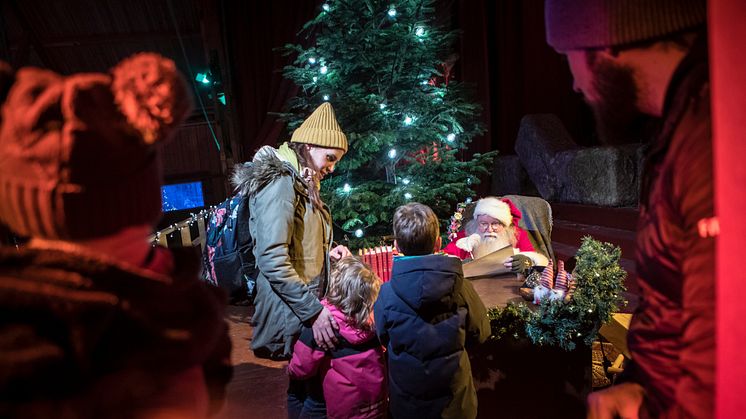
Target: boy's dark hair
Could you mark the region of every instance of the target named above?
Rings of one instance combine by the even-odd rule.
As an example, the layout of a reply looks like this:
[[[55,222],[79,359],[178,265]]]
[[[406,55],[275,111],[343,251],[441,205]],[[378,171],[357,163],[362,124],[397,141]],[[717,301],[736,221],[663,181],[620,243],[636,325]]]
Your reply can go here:
[[[398,207],[393,218],[393,230],[398,249],[405,255],[411,256],[432,254],[439,234],[439,223],[437,218],[432,209],[423,204],[417,203],[411,203]]]

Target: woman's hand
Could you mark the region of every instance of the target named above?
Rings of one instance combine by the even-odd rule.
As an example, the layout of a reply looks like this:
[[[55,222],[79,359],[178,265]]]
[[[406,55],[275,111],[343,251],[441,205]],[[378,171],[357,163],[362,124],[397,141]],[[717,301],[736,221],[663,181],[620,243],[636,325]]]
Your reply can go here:
[[[312,329],[315,341],[322,349],[327,350],[334,349],[337,340],[335,336],[335,332],[339,327],[328,309],[324,307],[314,320],[312,325]]]
[[[353,255],[352,254],[348,248],[343,245],[339,245],[335,247],[329,252],[329,256],[332,261],[335,262],[345,257]]]

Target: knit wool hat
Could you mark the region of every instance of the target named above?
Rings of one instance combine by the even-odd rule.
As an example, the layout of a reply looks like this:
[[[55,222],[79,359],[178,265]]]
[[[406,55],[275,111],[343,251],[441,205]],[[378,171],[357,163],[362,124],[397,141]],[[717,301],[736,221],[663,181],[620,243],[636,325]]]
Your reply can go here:
[[[329,102],[324,102],[294,131],[291,138],[291,142],[303,143],[320,146],[320,147],[341,149],[347,152],[348,148],[347,137],[342,131],[336,119],[334,110]]]
[[[678,32],[695,28],[704,24],[706,20],[706,0],[545,0],[545,20],[548,45],[559,51],[599,48],[617,46],[655,39]]]
[[[0,85],[12,83],[0,111],[0,220],[18,235],[51,239],[87,239],[113,234],[125,227],[157,222],[161,214],[161,170],[157,150],[188,113],[191,101],[187,86],[172,61],[151,53],[142,53],[124,60],[107,74],[98,73],[78,74],[67,77],[39,68],[23,68],[15,74],[3,72],[5,80]]]
[[[478,201],[474,210],[473,217],[475,221],[479,215],[486,215],[498,220],[506,226],[510,226],[513,222],[513,218],[511,214],[511,210],[509,205],[499,199],[492,197],[486,197]]]

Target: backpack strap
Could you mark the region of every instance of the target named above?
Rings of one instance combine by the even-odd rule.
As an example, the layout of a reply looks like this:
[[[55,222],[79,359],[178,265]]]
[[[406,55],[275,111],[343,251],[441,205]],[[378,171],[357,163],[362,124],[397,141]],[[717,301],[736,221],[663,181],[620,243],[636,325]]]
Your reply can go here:
[[[242,195],[238,203],[236,222],[237,239],[239,247],[243,247],[251,243],[251,236],[249,228],[249,219],[250,215],[249,206],[249,201],[248,196],[238,193]]]

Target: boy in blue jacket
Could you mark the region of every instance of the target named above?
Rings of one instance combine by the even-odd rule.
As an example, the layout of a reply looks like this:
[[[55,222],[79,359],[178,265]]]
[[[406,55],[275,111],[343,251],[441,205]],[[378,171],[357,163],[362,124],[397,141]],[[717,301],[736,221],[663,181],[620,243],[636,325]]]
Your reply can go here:
[[[396,247],[403,256],[395,258],[390,282],[383,284],[374,307],[374,314],[377,333],[388,352],[390,407],[393,418],[475,418],[477,413],[477,400],[466,346],[472,343],[483,342],[489,337],[491,330],[485,307],[471,284],[463,278],[461,259],[437,253],[441,246],[438,219],[428,206],[418,203],[411,203],[398,208],[394,214],[393,225]]]

